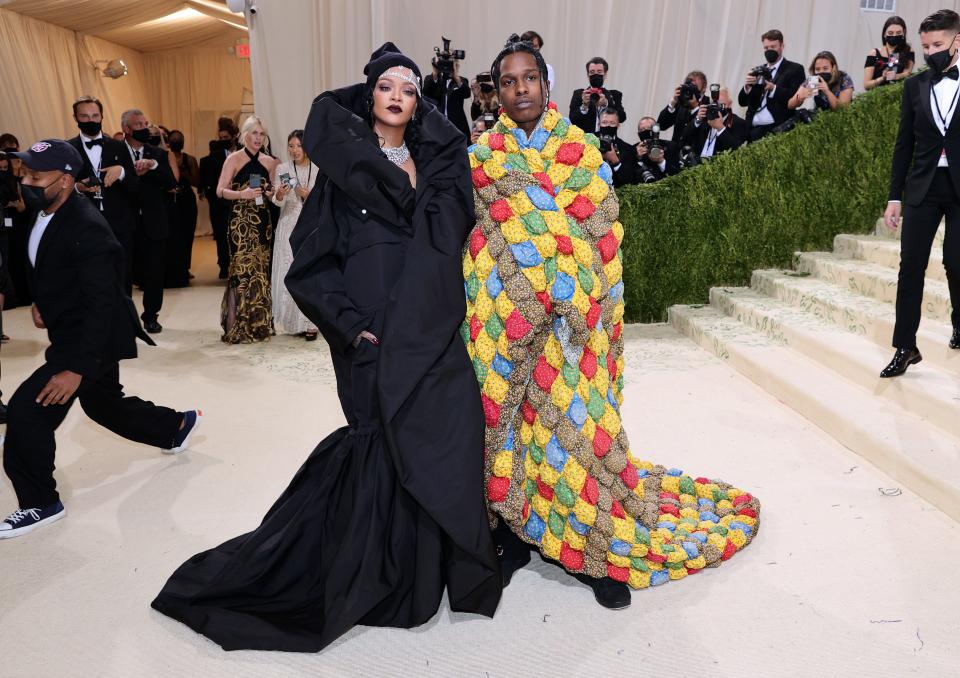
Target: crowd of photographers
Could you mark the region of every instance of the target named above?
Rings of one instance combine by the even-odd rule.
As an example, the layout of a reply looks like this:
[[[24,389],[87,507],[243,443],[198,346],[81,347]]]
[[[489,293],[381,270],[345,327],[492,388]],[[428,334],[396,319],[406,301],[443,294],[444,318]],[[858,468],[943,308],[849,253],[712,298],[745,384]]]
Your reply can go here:
[[[601,154],[614,170],[614,186],[655,182],[772,134],[787,132],[821,112],[835,110],[850,103],[854,93],[853,77],[839,68],[835,56],[827,50],[816,54],[807,68],[784,57],[784,35],[778,30],[767,31],[761,37],[764,62],[746,72],[736,103],[745,110],[743,118],[735,112],[729,88],[710,82],[702,71],[692,70],[674,91],[673,96],[656,117],[644,116],[637,123],[638,143],[630,143],[621,138],[621,126],[627,121],[622,92],[605,86],[610,67],[606,60],[597,56],[586,63],[586,86],[574,90],[567,113],[573,123],[599,137]],[[474,141],[497,120],[499,104],[490,72],[481,73],[470,83],[458,73],[464,52],[450,49],[450,41],[444,39],[444,49],[434,48],[433,73],[425,78],[424,95],[432,99],[447,116]],[[863,87],[868,90],[910,76],[916,59],[906,39],[906,23],[894,15],[883,24],[881,48],[869,50],[864,68]],[[544,44],[542,36],[529,30],[520,37],[541,50]],[[465,101],[471,98],[469,123],[464,112]],[[548,64],[548,80],[553,91],[554,71]]]

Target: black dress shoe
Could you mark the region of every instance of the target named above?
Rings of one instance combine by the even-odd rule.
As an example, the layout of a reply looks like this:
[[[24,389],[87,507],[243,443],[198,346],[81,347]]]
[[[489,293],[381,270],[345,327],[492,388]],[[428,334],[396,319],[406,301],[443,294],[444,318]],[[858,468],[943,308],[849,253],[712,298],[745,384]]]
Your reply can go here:
[[[954,329],[951,338],[949,342],[949,348],[954,349],[960,349],[960,329]]]
[[[305,340],[309,342],[312,341],[316,341],[318,338],[318,332],[305,332],[304,335]]]
[[[584,574],[574,574],[575,579],[590,586],[593,591],[596,600],[602,607],[613,610],[625,609],[631,605],[631,594],[629,588],[626,584],[616,581],[608,577],[600,578],[594,578]]]
[[[153,320],[149,321],[144,321],[144,328],[148,333],[152,334],[156,334],[162,332],[162,327],[157,320]]]
[[[905,373],[910,365],[921,362],[922,356],[917,348],[898,348],[893,358],[880,374],[880,378],[889,378],[899,376]]]

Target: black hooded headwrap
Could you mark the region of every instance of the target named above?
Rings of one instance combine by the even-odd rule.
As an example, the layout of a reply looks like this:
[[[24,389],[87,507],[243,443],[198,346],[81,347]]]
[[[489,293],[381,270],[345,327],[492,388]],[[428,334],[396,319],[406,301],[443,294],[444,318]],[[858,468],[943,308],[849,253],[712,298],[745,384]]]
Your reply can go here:
[[[422,80],[420,70],[415,62],[403,54],[393,43],[388,41],[372,53],[371,59],[364,68],[363,73],[367,78],[366,85],[368,89],[372,89],[374,85],[382,74],[391,67],[398,66],[406,67],[413,71],[420,84],[418,90],[422,88]]]

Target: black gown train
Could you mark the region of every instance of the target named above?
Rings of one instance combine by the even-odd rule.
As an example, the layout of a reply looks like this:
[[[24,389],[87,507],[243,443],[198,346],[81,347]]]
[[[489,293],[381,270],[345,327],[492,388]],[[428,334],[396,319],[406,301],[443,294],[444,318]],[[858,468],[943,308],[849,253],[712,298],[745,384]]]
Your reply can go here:
[[[500,572],[488,524],[483,493],[483,418],[478,386],[458,329],[466,311],[460,263],[464,239],[475,218],[463,136],[428,103],[419,104],[420,141],[412,151],[419,175],[415,191],[406,174],[382,156],[369,126],[362,119],[364,86],[358,85],[322,95],[313,103],[304,141],[310,157],[324,173],[303,209],[291,239],[295,257],[286,281],[293,298],[330,343],[341,403],[349,425],[336,431],[318,445],[257,529],[189,559],[175,572],[152,605],[228,649],[319,651],[355,624],[411,628],[427,621],[437,612],[445,587],[453,610],[493,616],[501,594]],[[350,342],[364,329],[381,338],[379,347],[365,340],[355,349]]]

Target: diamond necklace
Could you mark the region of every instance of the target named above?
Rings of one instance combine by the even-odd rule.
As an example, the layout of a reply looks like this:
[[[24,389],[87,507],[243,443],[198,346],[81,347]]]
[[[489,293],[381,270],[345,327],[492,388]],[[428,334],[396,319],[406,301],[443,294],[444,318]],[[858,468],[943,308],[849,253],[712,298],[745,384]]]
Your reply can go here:
[[[387,158],[396,165],[399,166],[406,162],[410,157],[410,153],[405,142],[401,146],[388,148],[388,147],[381,148],[382,151]]]

